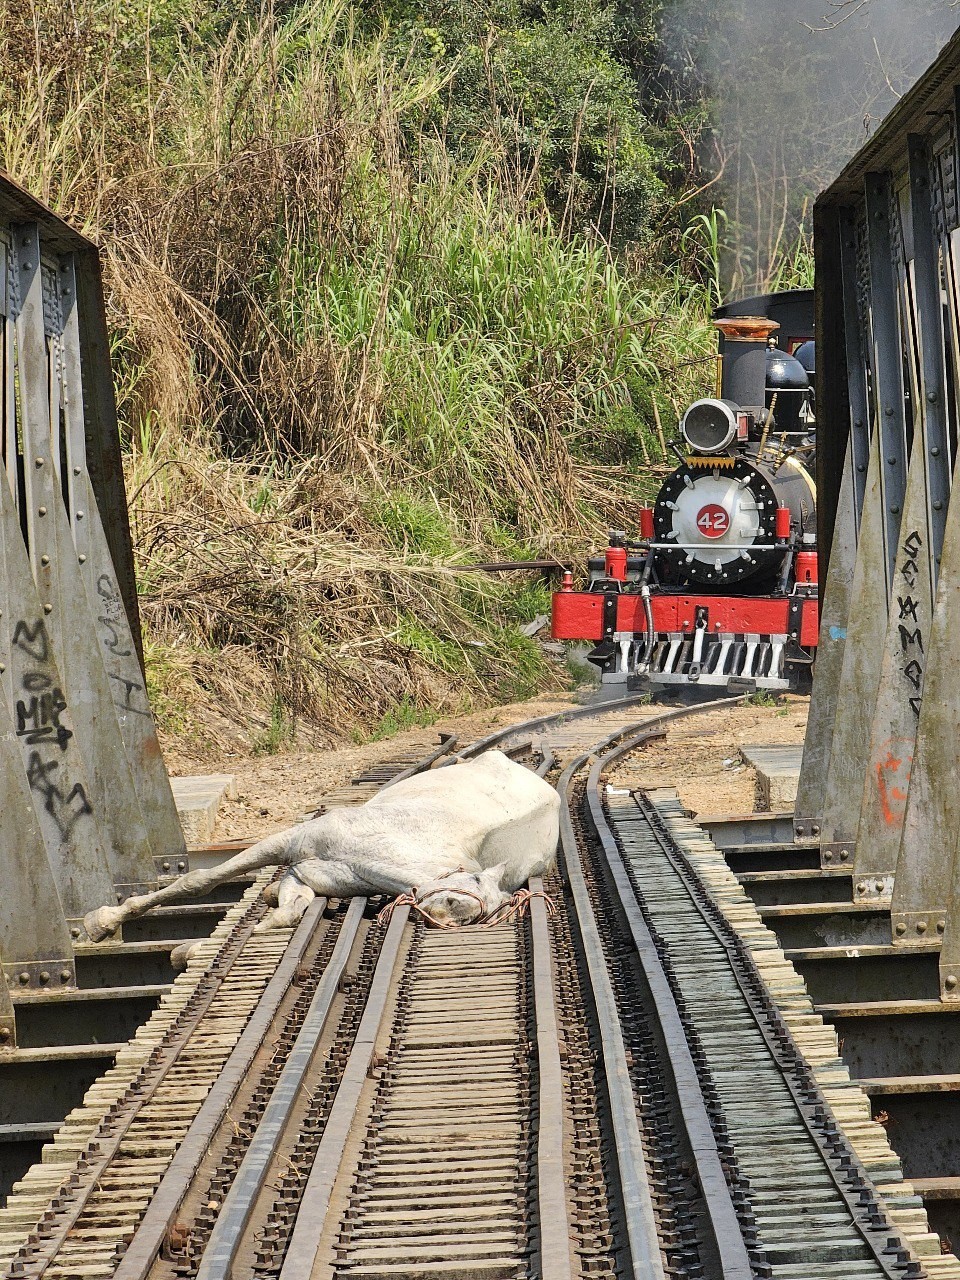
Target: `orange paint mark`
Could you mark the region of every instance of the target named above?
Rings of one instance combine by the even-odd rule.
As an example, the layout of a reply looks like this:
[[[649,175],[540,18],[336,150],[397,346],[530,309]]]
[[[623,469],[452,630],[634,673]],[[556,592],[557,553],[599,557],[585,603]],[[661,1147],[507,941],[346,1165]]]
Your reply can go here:
[[[886,826],[898,826],[902,823],[905,812],[913,760],[913,743],[905,740],[891,740],[881,746],[881,752],[886,752],[885,757],[874,766],[881,810]],[[909,749],[895,754],[895,747],[904,747]]]

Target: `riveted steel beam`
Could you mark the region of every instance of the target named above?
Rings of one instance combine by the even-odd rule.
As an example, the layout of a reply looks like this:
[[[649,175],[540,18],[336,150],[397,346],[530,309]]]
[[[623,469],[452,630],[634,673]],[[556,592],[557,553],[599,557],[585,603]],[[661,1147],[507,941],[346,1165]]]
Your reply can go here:
[[[945,934],[956,860],[957,822],[954,781],[960,753],[960,698],[957,691],[955,650],[960,618],[960,502],[951,501],[945,512],[942,551],[933,566],[937,587],[924,664],[923,690],[909,790],[901,832],[891,910],[894,943],[901,946],[926,945]],[[947,320],[945,360],[952,371],[954,448],[956,428],[956,390],[960,382],[960,228],[951,228],[943,217],[939,269],[940,298]],[[960,93],[954,90],[954,124],[952,146],[941,160],[943,204],[949,191],[955,204],[960,158]],[[955,948],[952,942],[942,969],[942,994],[955,1000]]]
[[[926,138],[909,136],[909,195],[912,218],[911,286],[902,299],[917,435],[911,455],[878,690],[863,790],[854,863],[854,897],[859,901],[888,899],[892,894],[914,757],[933,614],[937,563],[941,555],[950,481],[939,238],[933,222],[932,161]]]
[[[0,479],[0,659],[4,712],[11,725],[4,778],[18,766],[33,796],[35,820],[56,886],[56,895],[76,939],[81,936],[82,916],[94,904],[112,899],[114,887],[101,830],[90,799],[91,791],[83,754],[54,653],[49,628],[30,569],[18,519],[6,485]],[[37,900],[28,898],[19,908],[33,914]],[[29,959],[29,953],[21,950],[16,959]]]
[[[836,705],[858,711],[836,717],[821,827],[821,853],[824,866],[845,865],[852,860],[870,744],[869,737],[876,702],[894,566],[906,487],[907,443],[902,351],[903,345],[902,313],[897,301],[908,296],[901,224],[902,209],[889,173],[869,173],[864,180],[870,289],[869,325],[873,430],[864,505]]]
[[[52,456],[59,448],[61,411],[59,401],[62,319],[57,273],[42,262],[38,224],[28,223],[14,227],[12,265],[17,278],[18,312],[16,319],[18,367],[22,392],[19,405],[23,447],[24,507],[30,559],[43,611],[45,626],[63,682],[63,692],[75,722],[87,780],[85,798],[101,829],[114,887],[119,895],[141,891],[156,880],[151,842],[137,792],[137,784],[127,756],[114,703],[113,684],[104,665],[95,619],[89,605]]]
[[[857,528],[854,511],[854,497],[850,474],[855,467],[853,439],[848,442],[847,457],[835,525],[832,555],[822,606],[813,691],[810,702],[804,748],[794,813],[794,835],[797,840],[819,842],[837,706],[837,690],[840,682],[857,551]]]
[[[844,209],[837,219],[839,272],[832,303],[842,311],[848,410],[850,423],[836,514],[830,533],[832,539],[826,583],[822,603],[814,688],[811,699],[795,811],[795,839],[819,842],[821,830],[848,620],[869,460],[869,412],[857,301],[857,224],[853,210]]]
[[[64,260],[59,271],[62,318],[62,408],[65,476],[59,478],[67,494],[69,515],[80,571],[110,688],[123,745],[136,779],[137,794],[159,870],[173,859],[187,869],[186,846],[167,772],[164,764],[133,634],[88,471],[75,263],[72,255]],[[51,452],[59,468],[61,450],[55,447]]]

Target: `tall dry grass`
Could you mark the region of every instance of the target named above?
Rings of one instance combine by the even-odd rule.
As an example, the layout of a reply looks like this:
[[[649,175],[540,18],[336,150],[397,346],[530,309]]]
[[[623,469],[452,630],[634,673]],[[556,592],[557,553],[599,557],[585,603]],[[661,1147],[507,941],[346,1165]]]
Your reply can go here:
[[[318,0],[196,22],[191,0],[25,0],[0,18],[0,153],[12,174],[102,244],[151,686],[165,729],[200,749],[204,738],[274,748],[292,733],[371,732],[401,706],[445,708],[528,693],[557,676],[515,626],[546,603],[542,589],[480,580],[462,569],[475,556],[577,555],[628,511],[663,460],[660,427],[671,433],[680,400],[711,377],[704,297],[676,270],[645,279],[601,240],[562,236],[542,203],[542,176],[489,137],[470,162],[453,164],[426,116],[445,91],[442,75],[395,60],[382,40],[357,33],[353,9],[341,0]]]

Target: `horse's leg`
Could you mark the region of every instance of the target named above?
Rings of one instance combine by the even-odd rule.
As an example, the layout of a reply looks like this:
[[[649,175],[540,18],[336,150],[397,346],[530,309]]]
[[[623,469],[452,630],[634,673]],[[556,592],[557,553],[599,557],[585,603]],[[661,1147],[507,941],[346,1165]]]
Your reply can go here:
[[[289,841],[279,841],[275,835],[254,845],[215,867],[188,872],[167,885],[150,893],[131,896],[118,906],[106,905],[87,913],[83,924],[92,941],[99,941],[113,933],[126,921],[137,918],[152,908],[182,897],[199,895],[226,882],[237,875],[254,871],[279,863],[287,863],[289,856]]]
[[[278,902],[276,908],[262,921],[256,926],[254,932],[260,933],[277,928],[293,928],[299,923],[309,905],[317,896],[313,889],[303,883],[294,871],[287,871],[276,885]]]

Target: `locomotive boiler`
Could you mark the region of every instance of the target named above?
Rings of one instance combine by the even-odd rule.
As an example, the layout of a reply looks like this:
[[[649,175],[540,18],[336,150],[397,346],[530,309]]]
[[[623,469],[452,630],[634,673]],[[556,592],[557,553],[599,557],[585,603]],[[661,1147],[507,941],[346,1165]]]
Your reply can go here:
[[[813,307],[812,291],[794,291],[749,299],[720,309],[715,320],[720,342],[716,394],[692,403],[679,422],[678,465],[663,481],[653,506],[640,509],[637,531],[612,531],[604,555],[590,559],[585,587],[577,591],[570,573],[553,597],[553,638],[594,642],[589,658],[600,668],[603,683],[661,687],[718,686],[741,691],[790,689],[801,684],[814,659],[819,629],[816,530]]]

